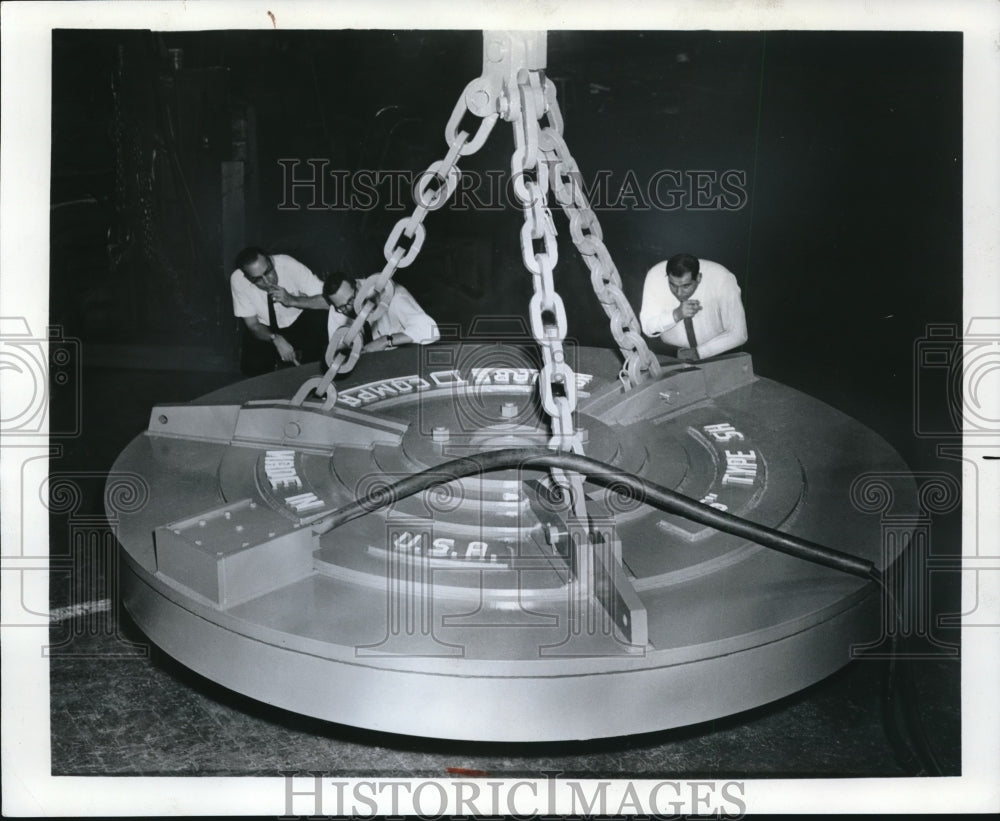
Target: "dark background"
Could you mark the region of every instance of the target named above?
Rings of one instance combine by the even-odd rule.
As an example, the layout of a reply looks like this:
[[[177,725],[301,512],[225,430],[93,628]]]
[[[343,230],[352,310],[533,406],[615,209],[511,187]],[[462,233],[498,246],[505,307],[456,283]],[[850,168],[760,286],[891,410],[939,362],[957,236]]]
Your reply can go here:
[[[600,221],[627,295],[638,313],[644,274],[654,263],[681,250],[721,262],[735,273],[742,287],[756,372],[803,389],[863,420],[913,460],[914,348],[929,324],[961,322],[961,34],[894,32],[551,32],[548,37],[548,75],[556,82],[566,138],[588,184],[603,174],[608,182]],[[327,171],[422,170],[445,154],[444,125],[467,82],[480,74],[482,45],[479,31],[141,32],[54,32],[51,319],[83,343],[91,364],[235,370],[237,339],[227,280],[233,254],[247,243],[296,253],[317,270],[340,268],[361,276],[381,270],[384,240],[395,221],[411,211],[387,207],[388,187],[371,209],[311,208],[312,193],[294,190],[295,209],[279,210],[287,195],[282,159],[300,160],[297,176],[312,174],[308,159],[327,160]],[[467,325],[479,313],[525,316],[532,283],[519,258],[520,211],[444,208],[426,217],[427,241],[415,264],[397,274],[439,322]],[[686,186],[697,183],[692,171],[745,173],[735,209],[697,208],[691,188],[672,211],[648,206],[622,189],[632,173],[643,189],[659,170],[679,171]],[[587,345],[614,345],[561,213],[555,213],[561,248],[556,284],[567,305],[570,336]],[[510,125],[501,121],[480,153],[459,160],[464,170],[507,174],[513,143]],[[723,194],[709,176],[702,202]],[[337,203],[337,190],[329,184],[325,201]]]
[[[938,445],[957,442],[955,341],[962,317],[962,35],[954,32],[624,32],[549,32],[547,74],[556,84],[568,144],[588,183],[603,173],[609,183],[597,213],[630,302],[638,314],[645,271],[680,250],[720,262],[735,273],[743,291],[755,372],[809,393],[855,417],[889,440],[916,472],[958,474],[959,461],[938,456]],[[238,321],[232,315],[228,278],[236,251],[249,243],[295,254],[317,270],[340,268],[360,276],[380,271],[387,232],[409,209],[387,208],[387,189],[372,209],[307,208],[312,195],[299,188],[296,208],[279,209],[286,196],[280,161],[328,160],[327,170],[420,171],[446,154],[444,126],[466,84],[482,71],[482,34],[477,31],[56,31],[53,35],[52,100],[51,323],[79,344],[79,381],[52,388],[53,473],[89,477],[74,511],[52,513],[52,554],[68,553],[78,522],[103,517],[103,475],[126,444],[144,429],[153,403],[188,400],[238,379]],[[526,316],[532,282],[520,259],[520,211],[447,207],[426,217],[427,241],[415,264],[396,274],[437,321],[468,329],[476,315]],[[800,714],[760,709],[779,726],[765,764],[747,763],[734,750],[758,750],[753,721],[736,718],[734,743],[709,744],[708,760],[731,753],[745,772],[879,772],[885,744],[861,733],[837,752],[828,746],[829,723],[853,685],[867,711],[875,710],[869,679],[847,671],[832,686],[830,712]],[[135,752],[120,746],[115,721],[96,719],[76,744],[74,699],[58,701],[58,682],[71,694],[89,680],[111,689],[131,680],[121,670],[66,660],[53,668],[53,747],[65,772],[108,772],[116,744],[126,771]],[[614,346],[607,323],[561,213],[555,212],[560,256],[555,283],[567,306],[570,336],[585,345]],[[690,189],[679,207],[667,211],[626,196],[612,209],[631,173],[642,188],[660,170],[676,170],[689,185],[697,172],[746,175],[731,208],[698,208]],[[924,681],[952,773],[959,771],[957,670]],[[112,548],[104,570],[80,572],[72,557],[67,579],[52,579],[53,606],[114,594]],[[499,122],[481,152],[459,160],[462,170],[508,174],[513,143],[510,124]],[[931,553],[956,556],[961,552],[960,510],[933,516]],[[937,573],[928,618],[957,611],[958,574]],[[932,366],[919,354],[930,347],[944,353]],[[697,730],[665,736],[701,743]],[[932,324],[953,335],[925,339]],[[227,696],[203,681],[213,703]],[[190,676],[162,659],[173,679]],[[824,704],[814,687],[804,704]],[[101,748],[97,726],[114,736]],[[709,183],[708,200],[722,192]]]

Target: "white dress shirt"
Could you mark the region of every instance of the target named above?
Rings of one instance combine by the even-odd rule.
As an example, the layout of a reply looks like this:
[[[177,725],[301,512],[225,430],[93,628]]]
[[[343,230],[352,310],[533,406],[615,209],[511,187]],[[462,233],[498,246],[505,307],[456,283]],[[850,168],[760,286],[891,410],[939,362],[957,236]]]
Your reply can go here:
[[[735,276],[722,265],[706,260],[698,260],[702,279],[690,298],[700,302],[702,308],[691,319],[697,343],[696,350],[699,358],[706,358],[742,345],[747,339],[746,320],[739,287]],[[659,336],[662,341],[680,348],[690,347],[684,323],[675,321],[673,313],[681,301],[670,291],[666,268],[666,261],[662,261],[649,270],[645,280],[640,317],[643,332],[648,336]]]
[[[373,338],[395,334],[405,333],[417,344],[427,344],[438,341],[440,334],[436,322],[422,309],[415,299],[405,287],[393,281],[393,294],[387,311],[372,327]],[[354,321],[331,307],[328,320],[328,332],[331,337],[337,328]],[[360,280],[356,283],[358,291],[377,274],[364,280]]]
[[[277,284],[293,296],[316,296],[322,294],[322,282],[304,265],[292,257],[281,254],[270,255],[277,277]],[[267,292],[259,288],[248,280],[240,268],[231,274],[231,286],[234,315],[243,318],[255,316],[261,324],[266,326],[270,324],[267,301]],[[283,305],[275,301],[275,317],[279,328],[287,328],[300,316],[302,309]]]

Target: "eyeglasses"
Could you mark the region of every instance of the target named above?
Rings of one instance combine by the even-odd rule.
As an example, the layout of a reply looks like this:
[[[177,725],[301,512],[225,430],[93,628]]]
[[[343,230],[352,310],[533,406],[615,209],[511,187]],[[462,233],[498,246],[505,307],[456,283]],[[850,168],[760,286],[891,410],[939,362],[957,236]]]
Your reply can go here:
[[[352,317],[355,315],[354,308],[354,301],[356,294],[356,290],[352,289],[349,298],[341,305],[336,305],[332,298],[332,294],[325,295],[326,302],[337,312],[345,316]]]

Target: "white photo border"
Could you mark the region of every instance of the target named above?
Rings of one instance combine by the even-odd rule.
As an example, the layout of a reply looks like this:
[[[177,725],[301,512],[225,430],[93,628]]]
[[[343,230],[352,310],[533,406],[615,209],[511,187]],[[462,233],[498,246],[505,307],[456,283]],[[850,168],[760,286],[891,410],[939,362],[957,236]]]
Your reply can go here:
[[[652,4],[640,0],[461,3],[442,0],[355,2],[233,2],[218,0],[154,2],[9,2],[2,5],[2,156],[0,162],[0,316],[25,317],[32,330],[48,327],[48,306],[52,29],[229,29],[415,28],[436,29],[614,29],[627,20],[631,28],[757,30],[887,30],[962,31],[964,42],[964,318],[1000,315],[1000,6],[995,0],[961,0],[947,4],[926,0],[787,0],[783,2],[681,0]],[[25,589],[21,569],[29,557],[4,549],[2,582],[3,806],[12,815],[68,815],[283,814],[287,804],[284,778],[53,777],[50,773],[48,661],[38,649],[48,640],[48,618],[27,623],[22,614],[24,600],[48,602],[48,587]],[[1000,809],[1000,698],[1000,632],[994,627],[965,628],[962,634],[962,776],[953,778],[746,780],[743,797],[749,812],[981,812]],[[19,545],[35,558],[48,556],[48,516],[38,499],[19,499],[15,460],[6,457],[2,463],[2,544]],[[997,555],[998,511],[966,499],[963,517],[963,539],[985,539],[986,545],[963,544],[963,555]],[[1000,499],[1000,462],[977,461],[978,470],[965,461],[965,488],[980,484],[980,499]],[[1000,603],[989,585],[978,584],[976,572],[963,577],[963,612],[984,607],[1000,621]],[[543,778],[535,790],[521,790],[513,806],[525,814],[550,812]],[[15,446],[45,448],[44,431],[37,442],[18,442]],[[967,439],[968,453],[980,446]]]

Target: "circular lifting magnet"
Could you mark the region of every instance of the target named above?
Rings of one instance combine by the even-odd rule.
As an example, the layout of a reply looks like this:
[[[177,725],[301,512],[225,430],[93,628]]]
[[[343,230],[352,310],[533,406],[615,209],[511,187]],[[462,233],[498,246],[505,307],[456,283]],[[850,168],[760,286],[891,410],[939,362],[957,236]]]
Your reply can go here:
[[[561,487],[543,467],[513,468],[450,480],[404,499],[389,494],[391,484],[452,460],[512,448],[546,448],[552,435],[538,399],[538,352],[508,344],[419,345],[368,356],[354,372],[338,379],[336,406],[289,402],[311,365],[245,381],[188,404],[153,408],[149,428],[123,451],[111,474],[141,476],[149,491],[141,509],[109,510],[124,550],[123,603],[150,639],[185,665],[235,691],[299,713],[369,729],[442,738],[508,741],[579,739],[631,734],[696,723],[761,705],[810,685],[848,663],[856,649],[880,639],[880,602],[871,582],[768,549],[652,507],[622,484],[585,482],[588,522],[571,519]],[[869,429],[817,400],[754,374],[749,356],[737,353],[695,365],[665,361],[661,377],[623,392],[616,355],[604,349],[568,348],[577,394],[576,427],[587,456],[710,506],[885,566],[900,540],[884,538],[880,518],[852,504],[852,488],[875,473],[893,485],[896,509],[917,506],[914,484],[898,454]],[[361,497],[371,511],[325,533],[325,516]]]

